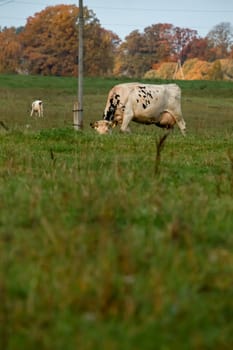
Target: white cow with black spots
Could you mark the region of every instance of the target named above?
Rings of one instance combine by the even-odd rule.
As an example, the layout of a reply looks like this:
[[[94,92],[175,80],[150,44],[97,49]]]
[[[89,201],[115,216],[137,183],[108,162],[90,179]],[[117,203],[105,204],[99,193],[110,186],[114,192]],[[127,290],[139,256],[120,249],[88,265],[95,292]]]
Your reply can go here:
[[[32,102],[32,107],[30,116],[32,117],[35,112],[39,117],[43,117],[43,104],[42,100],[36,100]]]
[[[158,85],[138,83],[124,83],[114,86],[109,92],[106,105],[103,116],[103,120],[110,123],[114,121],[119,123],[121,131],[125,132],[130,131],[129,127],[129,123],[133,121],[144,124],[153,124],[159,127],[167,129],[172,129],[176,123],[182,134],[185,135],[186,124],[182,116],[181,105],[181,90],[177,84],[164,84]],[[106,132],[103,132],[102,128],[103,124],[101,120],[90,124],[98,133],[109,133],[109,128],[105,128]]]

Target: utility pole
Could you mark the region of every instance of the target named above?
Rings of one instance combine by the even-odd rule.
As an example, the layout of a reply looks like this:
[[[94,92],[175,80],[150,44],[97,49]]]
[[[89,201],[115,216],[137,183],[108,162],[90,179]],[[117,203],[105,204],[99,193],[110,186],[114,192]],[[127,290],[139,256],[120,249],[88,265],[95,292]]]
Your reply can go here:
[[[78,98],[78,102],[74,104],[74,110],[73,108],[74,116],[74,126],[75,130],[79,130],[83,129],[83,29],[84,25],[83,8],[83,1],[79,0],[79,17],[78,25],[79,33],[78,40],[79,38],[78,55],[78,92],[77,96]]]

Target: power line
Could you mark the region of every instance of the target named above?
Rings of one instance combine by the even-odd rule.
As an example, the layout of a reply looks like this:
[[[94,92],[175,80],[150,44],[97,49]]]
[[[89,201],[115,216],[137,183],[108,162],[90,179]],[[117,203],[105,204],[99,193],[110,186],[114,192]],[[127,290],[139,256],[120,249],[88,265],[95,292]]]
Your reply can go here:
[[[138,26],[142,26],[138,23],[133,24],[119,23],[112,23],[114,22],[107,23],[103,22],[103,24],[101,21],[101,25],[104,26],[117,26],[130,27],[128,28],[132,27],[134,28]],[[26,17],[19,17],[5,16],[1,16],[0,14],[0,19],[5,19],[12,20],[10,19],[17,20],[24,20],[28,18]],[[206,29],[209,27],[200,26],[202,27],[196,26],[195,26],[197,28],[202,29]],[[149,26],[151,25],[146,25]]]
[[[4,1],[0,1],[0,6],[6,5],[6,4],[14,2],[14,0],[2,0]]]
[[[95,6],[95,9],[109,10],[126,11],[131,11],[129,12],[136,11],[147,11],[152,12],[150,11],[159,12],[174,12],[197,13],[217,13],[221,12],[222,13],[226,13],[233,12],[233,9],[224,10],[220,9],[216,10],[208,9],[196,9],[198,10],[192,9],[165,9],[159,8],[161,9],[153,8],[135,8],[111,7],[107,7]]]
[[[114,22],[109,23],[103,19],[101,21],[101,25],[105,27],[111,26],[126,28],[131,28],[137,30],[142,27],[142,22],[138,23],[138,19],[136,19],[136,14],[139,12],[156,12],[163,13],[161,12],[170,13],[175,13],[179,12],[186,13],[200,14],[202,13],[204,14],[209,13],[211,16],[211,13],[233,13],[233,9],[223,10],[225,9],[214,10],[216,9],[195,9],[193,8],[189,10],[188,8],[182,9],[166,9],[162,8],[156,9],[157,8],[135,7],[132,8],[128,7],[112,6],[114,7],[108,6],[93,6],[89,5],[88,8],[91,9],[103,11],[108,14],[112,11],[122,11],[126,12],[126,13],[130,11],[130,13],[134,12],[135,16],[135,23],[131,24],[132,23],[120,23],[116,21],[118,23],[112,23]],[[28,0],[30,1],[24,0],[0,0],[0,7],[11,3],[15,3],[10,6],[15,6],[20,4],[37,5],[43,6],[44,5],[49,5],[50,1],[48,0],[36,1]],[[0,15],[0,19],[4,20],[21,20],[26,21],[27,17],[2,16]],[[194,25],[190,26],[197,31],[209,28],[207,27]],[[143,24],[144,27],[150,26],[150,24]],[[121,18],[120,12],[118,17],[115,18]]]
[[[138,29],[135,27],[140,26],[140,27],[142,26],[138,23],[131,24],[121,23],[115,23],[111,22],[109,23],[101,22],[101,25],[104,26],[119,26],[131,28],[135,28]],[[0,14],[0,19],[15,20],[25,20],[28,18],[26,17],[19,17],[5,16],[1,16]],[[193,29],[208,29],[208,27],[202,26],[194,26],[195,28]],[[144,25],[146,26],[150,26],[149,23],[148,25]],[[1,3],[0,4],[1,7]],[[0,1],[1,2],[1,0]]]
[[[93,6],[95,9],[119,11],[131,11],[129,12],[135,11],[135,12],[139,11],[143,11],[148,12],[146,11],[153,12],[173,12],[194,13],[220,13],[218,12],[225,13],[232,13],[233,9],[225,9],[227,10],[219,9],[196,9],[172,8],[174,9],[159,8],[129,7],[119,7],[99,6]],[[18,4],[31,4],[35,5],[35,2],[31,1],[25,1],[19,0],[21,1],[11,0],[0,0],[0,6],[10,3],[14,2]],[[46,1],[39,2],[37,1],[36,5],[48,5],[50,1],[44,2]],[[88,7],[91,8],[91,6]]]
[[[23,20],[27,18],[28,17],[14,17],[4,16],[0,16],[1,19],[16,20]],[[1,3],[0,5],[1,7]]]

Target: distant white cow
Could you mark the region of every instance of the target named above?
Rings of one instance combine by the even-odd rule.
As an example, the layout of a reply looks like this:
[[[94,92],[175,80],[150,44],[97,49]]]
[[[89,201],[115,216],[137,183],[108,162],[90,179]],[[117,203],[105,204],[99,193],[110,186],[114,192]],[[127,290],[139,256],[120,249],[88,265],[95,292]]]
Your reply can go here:
[[[176,123],[184,136],[185,132],[185,122],[182,116],[181,105],[181,91],[177,84],[165,84],[157,85],[138,83],[123,83],[115,86],[110,90],[103,116],[103,120],[111,122],[116,120],[121,126],[121,131],[125,132],[130,131],[128,126],[131,121],[133,121],[144,124],[153,124],[161,128],[172,129]],[[106,132],[103,132],[102,124],[98,120],[99,127],[95,124],[96,131],[100,133],[108,133],[110,129],[105,127]]]
[[[42,100],[36,100],[32,102],[31,116],[32,117],[35,112],[39,117],[43,117],[43,104]]]

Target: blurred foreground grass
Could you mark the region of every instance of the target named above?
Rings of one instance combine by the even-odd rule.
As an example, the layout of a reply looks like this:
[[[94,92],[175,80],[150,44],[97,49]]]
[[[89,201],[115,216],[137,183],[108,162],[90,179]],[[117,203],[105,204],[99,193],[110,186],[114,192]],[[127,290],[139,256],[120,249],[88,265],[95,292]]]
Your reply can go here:
[[[85,130],[77,133],[72,128],[72,105],[75,98],[76,80],[48,77],[0,77],[0,118],[10,130],[0,129],[0,305],[0,349],[7,350],[49,349],[140,350],[233,349],[233,224],[232,220],[233,202],[232,84],[223,82],[178,82],[182,88],[184,117],[187,123],[188,135],[184,139],[176,129],[167,139],[161,155],[159,173],[155,173],[156,143],[163,132],[157,128],[132,124],[133,133],[129,136],[115,132],[105,137],[97,135],[88,127],[89,121],[100,119],[106,99],[108,88],[120,81],[111,79],[85,79]],[[28,117],[32,99],[39,97],[45,101],[45,118],[40,120]]]
[[[76,133],[71,129],[66,128],[27,133],[12,131],[2,137],[0,160],[0,191],[1,195],[0,238],[1,260],[0,290],[1,294],[1,349],[171,349],[231,349],[233,344],[232,312],[233,308],[232,288],[233,266],[232,234],[233,192],[233,172],[230,154],[232,150],[232,138],[227,136],[216,137],[190,136],[185,139],[177,133],[169,136],[162,154],[159,174],[154,174],[156,138],[154,134],[114,135],[102,137],[91,132]]]

